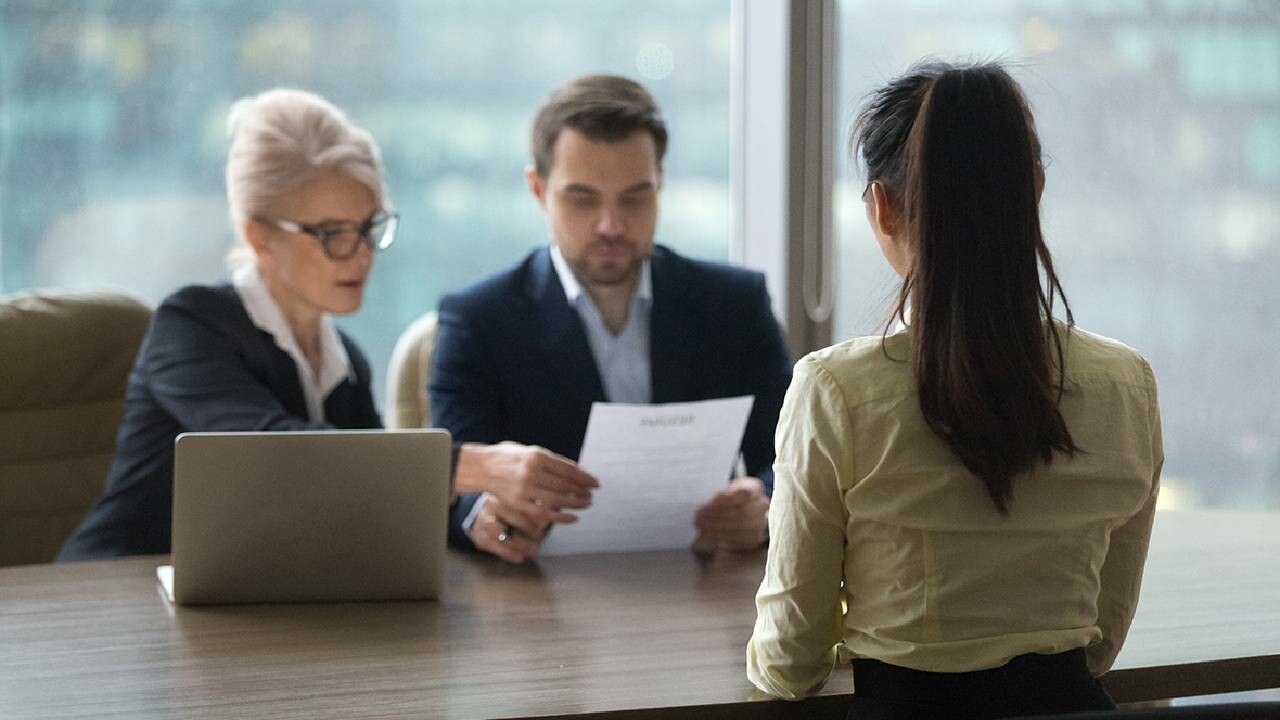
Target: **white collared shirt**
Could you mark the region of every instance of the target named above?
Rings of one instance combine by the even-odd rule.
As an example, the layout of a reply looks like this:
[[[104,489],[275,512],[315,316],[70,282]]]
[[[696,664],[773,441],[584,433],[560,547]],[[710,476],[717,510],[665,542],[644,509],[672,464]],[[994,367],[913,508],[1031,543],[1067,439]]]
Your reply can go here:
[[[327,314],[321,315],[320,342],[320,371],[318,375],[314,372],[297,342],[292,330],[279,306],[272,297],[254,262],[250,262],[233,272],[232,283],[254,325],[272,336],[277,346],[294,360],[307,406],[309,419],[314,422],[324,422],[324,399],[346,379],[355,380],[354,372],[348,355],[331,317]]]
[[[607,400],[611,402],[646,404],[652,402],[650,347],[650,317],[653,299],[650,260],[646,258],[643,263],[639,280],[630,302],[626,323],[618,334],[613,334],[608,328],[601,313],[590,296],[586,293],[557,247],[552,244],[550,251],[553,264],[569,304],[574,307],[583,322],[589,344],[599,372]]]

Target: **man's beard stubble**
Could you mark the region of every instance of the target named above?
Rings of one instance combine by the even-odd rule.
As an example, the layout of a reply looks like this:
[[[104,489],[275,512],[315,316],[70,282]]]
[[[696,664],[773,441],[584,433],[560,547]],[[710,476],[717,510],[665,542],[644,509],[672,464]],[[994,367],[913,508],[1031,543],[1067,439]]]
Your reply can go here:
[[[646,256],[636,252],[634,244],[626,241],[609,241],[597,240],[590,246],[582,259],[569,265],[582,283],[599,286],[613,286],[626,284],[637,280]],[[591,267],[591,251],[599,245],[620,245],[631,251],[626,262],[619,266]]]

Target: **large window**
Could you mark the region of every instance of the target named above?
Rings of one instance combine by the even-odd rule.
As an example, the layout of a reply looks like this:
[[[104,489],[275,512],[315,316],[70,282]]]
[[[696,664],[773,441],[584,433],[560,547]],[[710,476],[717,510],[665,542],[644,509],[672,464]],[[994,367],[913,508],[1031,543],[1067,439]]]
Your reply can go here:
[[[9,292],[34,286],[123,287],[155,302],[182,284],[214,282],[225,275],[223,260],[231,239],[222,178],[227,142],[224,125],[228,105],[238,97],[280,85],[307,88],[327,96],[373,133],[383,149],[392,199],[403,216],[398,244],[379,259],[361,312],[341,322],[366,349],[379,382],[398,332],[447,292],[501,269],[546,239],[545,225],[523,182],[529,119],[551,88],[585,72],[617,72],[647,83],[664,109],[671,135],[658,240],[691,255],[724,260],[729,245],[729,0],[654,0],[641,4],[571,0],[409,0],[367,3],[283,0],[7,0],[0,3],[0,291]]]
[[[889,4],[864,0],[843,0],[839,7],[839,131],[844,135],[863,95],[924,56],[998,58],[1009,60],[1030,98],[1049,163],[1042,206],[1045,230],[1079,326],[1131,344],[1150,359],[1159,381],[1166,452],[1162,505],[1280,510],[1280,174],[1280,7],[1273,3],[1184,0],[1157,2],[1014,0],[967,3],[910,0]],[[843,157],[835,199],[838,263],[835,339],[881,331],[897,281],[883,260],[862,216],[861,181]]]

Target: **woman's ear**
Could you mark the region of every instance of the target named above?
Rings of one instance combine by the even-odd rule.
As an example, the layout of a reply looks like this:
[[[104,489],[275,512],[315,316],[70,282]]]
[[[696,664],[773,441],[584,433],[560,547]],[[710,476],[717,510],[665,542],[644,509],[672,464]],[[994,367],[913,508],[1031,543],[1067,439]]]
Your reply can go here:
[[[260,272],[271,272],[274,261],[274,257],[270,240],[272,235],[272,228],[252,219],[247,219],[242,227],[242,231],[246,246],[253,255],[257,266]]]
[[[885,258],[897,273],[905,278],[910,269],[909,255],[904,238],[900,232],[900,221],[899,212],[882,183],[874,182],[868,187],[869,195],[865,205],[868,222]]]
[[[897,211],[883,184],[879,182],[872,182],[869,187],[870,193],[869,212],[870,218],[877,232],[887,237],[892,237],[896,234],[897,222]]]
[[[259,259],[270,254],[269,239],[269,229],[262,224],[252,219],[246,219],[242,227],[242,233],[249,248]]]

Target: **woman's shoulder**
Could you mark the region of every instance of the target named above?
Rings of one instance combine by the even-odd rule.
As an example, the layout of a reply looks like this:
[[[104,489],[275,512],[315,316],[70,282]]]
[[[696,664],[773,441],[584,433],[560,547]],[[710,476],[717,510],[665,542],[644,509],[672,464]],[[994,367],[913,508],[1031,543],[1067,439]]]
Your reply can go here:
[[[895,333],[883,336],[876,335],[851,338],[809,354],[815,361],[827,367],[855,370],[865,369],[887,350],[899,345],[899,336],[906,333]]]
[[[1155,381],[1148,362],[1139,351],[1118,340],[1077,327],[1058,324],[1057,328],[1062,341],[1067,377],[1076,382],[1104,380],[1142,386],[1147,386]]]
[[[911,347],[909,333],[904,330],[887,335],[876,335],[852,338],[805,356],[797,366],[797,374],[810,372],[825,376],[840,389],[846,400],[851,404],[916,392],[910,364]]]
[[[233,286],[229,282],[209,285],[187,285],[173,292],[161,302],[160,307],[173,307],[191,312],[220,311],[230,308],[243,308],[243,305]]]
[[[253,328],[240,298],[233,286],[227,283],[208,285],[189,285],[181,288],[166,297],[156,309],[152,332],[176,332],[184,335],[202,329],[224,335],[234,335]]]

